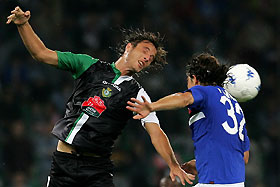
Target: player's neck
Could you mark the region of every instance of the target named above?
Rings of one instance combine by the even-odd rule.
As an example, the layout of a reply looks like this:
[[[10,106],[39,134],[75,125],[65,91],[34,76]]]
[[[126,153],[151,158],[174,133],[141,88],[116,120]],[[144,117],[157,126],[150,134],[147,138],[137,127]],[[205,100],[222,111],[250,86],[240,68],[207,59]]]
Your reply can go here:
[[[115,67],[121,72],[121,76],[132,76],[135,72],[132,71],[126,64],[123,57],[120,57],[115,63]]]

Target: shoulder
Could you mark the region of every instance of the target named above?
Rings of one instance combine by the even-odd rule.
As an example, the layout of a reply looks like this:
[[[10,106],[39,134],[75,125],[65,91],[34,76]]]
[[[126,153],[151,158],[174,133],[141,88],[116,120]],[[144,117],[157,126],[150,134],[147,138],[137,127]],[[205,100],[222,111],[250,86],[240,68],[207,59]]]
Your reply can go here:
[[[189,89],[189,90],[192,94],[194,100],[193,104],[189,105],[189,108],[195,109],[199,109],[199,110],[205,106],[208,102],[208,100],[212,98],[213,94],[213,90],[216,89],[212,86],[207,86],[197,85]]]
[[[143,88],[141,85],[134,77],[130,76],[120,76],[115,82],[115,84],[119,84],[117,85],[121,84],[125,86],[128,86],[129,85],[139,89]]]
[[[217,86],[207,86],[197,85],[189,89],[191,91],[197,91],[207,94],[207,93],[218,92],[223,92],[224,90],[224,88]]]
[[[95,71],[93,72],[100,71],[104,71],[104,73],[108,71],[109,72],[111,72],[111,64],[108,62],[97,59],[93,59],[97,61],[94,61],[94,63],[91,63],[90,66],[89,71]]]
[[[195,86],[194,86],[187,91],[193,92],[191,93],[193,94],[197,94],[195,93],[203,94],[204,95],[209,89],[209,87],[207,86],[197,85]]]
[[[87,54],[78,54],[70,52],[66,52],[56,51],[57,54],[59,59],[63,59],[65,58],[69,59],[73,58],[78,59],[91,60],[96,61],[99,59],[94,58],[91,56]]]

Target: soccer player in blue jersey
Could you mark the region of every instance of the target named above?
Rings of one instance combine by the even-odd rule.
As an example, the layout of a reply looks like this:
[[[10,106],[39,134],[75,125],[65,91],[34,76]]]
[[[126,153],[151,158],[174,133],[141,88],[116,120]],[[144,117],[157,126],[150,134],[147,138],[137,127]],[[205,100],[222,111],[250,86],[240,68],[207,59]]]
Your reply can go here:
[[[30,17],[30,11],[23,12],[19,7],[16,7],[8,18],[7,24],[12,22],[16,24],[20,35],[26,47],[34,59],[43,63],[51,65],[63,70],[71,72],[74,82],[74,88],[72,94],[68,100],[64,117],[57,122],[53,128],[52,133],[58,140],[57,149],[54,153],[50,174],[47,184],[48,187],[113,187],[113,171],[114,167],[110,158],[115,140],[120,135],[128,120],[133,117],[133,112],[126,109],[127,102],[132,97],[141,98],[141,96],[149,97],[144,89],[132,76],[146,68],[157,65],[162,65],[166,63],[166,52],[161,45],[160,36],[153,33],[137,30],[128,34],[124,43],[119,59],[111,63],[102,61],[85,54],[76,54],[69,52],[61,52],[52,50],[46,47],[33,30],[28,21]],[[167,163],[170,169],[170,177],[175,181],[175,175],[179,177],[182,184],[189,183],[194,179],[193,175],[188,174],[182,169],[177,161],[171,146],[167,137],[160,127],[158,119],[155,113],[151,113],[146,118],[141,120],[142,124],[148,133],[155,148]]]
[[[244,187],[245,177],[245,165],[248,161],[249,157],[249,148],[250,144],[245,125],[246,124],[243,112],[239,104],[222,86],[225,79],[228,68],[224,65],[219,64],[218,60],[213,56],[207,53],[203,53],[193,57],[187,65],[187,73],[188,89],[181,93],[176,93],[165,97],[155,102],[150,103],[143,98],[144,102],[132,98],[133,103],[129,101],[127,108],[132,111],[138,113],[134,118],[139,119],[143,118],[152,111],[168,110],[188,107],[190,115],[189,124],[192,131],[192,137],[194,144],[196,162],[195,163],[198,174],[198,183],[195,187],[206,186],[219,186]]]

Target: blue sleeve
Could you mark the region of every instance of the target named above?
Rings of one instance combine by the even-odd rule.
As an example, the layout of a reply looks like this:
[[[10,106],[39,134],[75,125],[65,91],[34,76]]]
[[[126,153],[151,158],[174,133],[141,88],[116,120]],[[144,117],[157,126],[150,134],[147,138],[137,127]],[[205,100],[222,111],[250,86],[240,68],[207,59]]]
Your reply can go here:
[[[203,86],[195,86],[185,91],[186,92],[191,92],[194,99],[194,103],[188,106],[188,108],[195,110],[201,110],[203,107],[207,97],[206,96],[204,88],[206,87]]]

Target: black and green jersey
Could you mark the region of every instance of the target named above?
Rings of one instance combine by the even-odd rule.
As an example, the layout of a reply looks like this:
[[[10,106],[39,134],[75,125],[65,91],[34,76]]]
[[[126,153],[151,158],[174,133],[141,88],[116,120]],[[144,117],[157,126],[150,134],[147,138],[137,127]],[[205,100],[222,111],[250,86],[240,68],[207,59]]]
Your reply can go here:
[[[121,76],[120,71],[116,68],[114,63],[107,63],[83,54],[75,54],[68,52],[57,52],[58,58],[58,68],[69,71],[71,72],[74,79],[74,89],[70,97],[67,102],[65,116],[56,123],[52,132],[57,138],[69,144],[71,144],[85,151],[91,151],[103,155],[109,155],[111,154],[114,141],[121,132],[128,120],[133,116],[132,112],[126,109],[127,102],[132,97],[140,99],[142,95],[149,100],[149,98],[147,94],[137,81],[132,76]],[[146,122],[153,122],[159,124],[158,120],[154,112],[142,120],[142,125]]]

